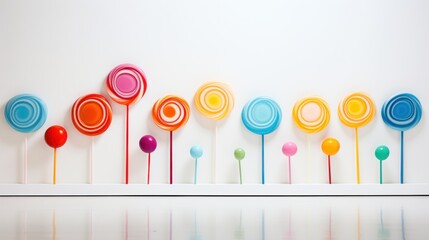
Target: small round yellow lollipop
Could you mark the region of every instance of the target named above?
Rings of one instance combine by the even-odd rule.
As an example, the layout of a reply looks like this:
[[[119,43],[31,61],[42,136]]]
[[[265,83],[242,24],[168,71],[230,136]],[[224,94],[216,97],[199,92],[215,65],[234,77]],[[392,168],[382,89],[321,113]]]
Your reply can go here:
[[[298,100],[294,106],[292,113],[294,122],[298,127],[298,128],[307,133],[316,133],[321,131],[326,128],[330,120],[330,111],[328,105],[324,100],[319,97],[308,97]]]
[[[355,92],[348,95],[339,103],[338,110],[338,115],[341,122],[345,125],[349,127],[355,128],[355,138],[356,160],[356,166],[357,184],[360,184],[360,177],[359,156],[358,133],[358,128],[366,125],[374,118],[375,114],[375,105],[373,101],[369,96],[364,93],[360,92]]]

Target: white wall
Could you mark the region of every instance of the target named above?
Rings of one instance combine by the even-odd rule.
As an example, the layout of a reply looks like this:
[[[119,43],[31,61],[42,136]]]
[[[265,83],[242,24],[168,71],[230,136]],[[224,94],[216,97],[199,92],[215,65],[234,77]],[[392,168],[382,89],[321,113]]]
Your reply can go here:
[[[425,150],[429,137],[426,109],[429,98],[424,83],[429,78],[429,1],[423,1],[216,1],[201,0],[183,1],[108,1],[0,0],[0,106],[3,113],[6,102],[16,94],[27,92],[38,95],[46,101],[49,111],[47,123],[38,132],[29,135],[29,183],[50,183],[52,176],[52,150],[43,141],[44,131],[52,124],[62,124],[69,130],[69,141],[58,153],[58,183],[87,183],[90,139],[75,130],[70,119],[70,110],[73,103],[79,96],[94,92],[106,95],[105,78],[111,69],[120,63],[132,63],[141,67],[148,76],[148,90],[142,100],[131,107],[130,135],[131,183],[145,183],[146,157],[138,148],[138,141],[143,134],[153,134],[158,140],[158,149],[152,155],[152,183],[168,183],[168,133],[159,129],[152,121],[150,111],[154,102],[167,94],[179,95],[192,102],[195,91],[204,82],[214,80],[226,82],[233,88],[236,104],[229,118],[219,123],[217,139],[218,183],[238,183],[237,163],[232,155],[234,148],[243,147],[248,155],[243,162],[244,183],[260,183],[260,137],[249,132],[242,125],[240,115],[243,105],[252,98],[262,95],[270,96],[280,104],[283,112],[283,120],[278,131],[266,137],[266,183],[287,183],[287,162],[281,151],[282,143],[292,140],[298,144],[299,150],[292,160],[294,183],[306,183],[311,172],[310,183],[327,183],[326,158],[320,150],[321,140],[328,136],[337,137],[341,143],[341,151],[332,158],[333,181],[337,183],[355,183],[354,152],[354,130],[342,125],[337,116],[338,102],[351,91],[363,91],[372,96],[377,106],[377,115],[373,122],[360,130],[361,177],[362,183],[378,183],[378,163],[373,154],[375,147],[384,143],[391,148],[391,156],[384,164],[384,182],[396,184],[399,180],[399,133],[387,127],[381,119],[380,110],[385,99],[399,92],[410,92],[419,97],[423,106],[423,118],[419,125],[405,134],[405,182],[418,183],[429,183],[429,163]],[[175,183],[192,183],[193,161],[189,155],[189,148],[195,144],[201,145],[206,153],[199,161],[199,183],[210,183],[213,123],[199,115],[192,103],[191,116],[187,125],[174,134],[175,152]],[[95,184],[123,183],[124,141],[124,119],[125,107],[111,101],[115,117],[108,131],[95,139]],[[326,130],[308,138],[293,125],[291,114],[292,106],[298,99],[310,95],[319,95],[327,101],[331,109],[331,122]],[[11,129],[1,116],[0,121],[0,184],[22,182],[24,135]],[[307,170],[306,162],[311,155],[312,171]]]

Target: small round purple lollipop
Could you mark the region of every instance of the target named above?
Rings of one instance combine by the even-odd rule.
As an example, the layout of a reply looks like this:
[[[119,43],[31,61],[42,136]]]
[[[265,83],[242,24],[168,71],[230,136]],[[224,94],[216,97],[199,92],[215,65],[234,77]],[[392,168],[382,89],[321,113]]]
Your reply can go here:
[[[157,142],[155,138],[151,135],[146,135],[142,137],[139,142],[140,149],[144,152],[148,154],[148,158],[147,163],[148,161],[147,174],[147,184],[151,183],[150,182],[150,156],[153,151],[155,151],[155,150],[157,146]]]

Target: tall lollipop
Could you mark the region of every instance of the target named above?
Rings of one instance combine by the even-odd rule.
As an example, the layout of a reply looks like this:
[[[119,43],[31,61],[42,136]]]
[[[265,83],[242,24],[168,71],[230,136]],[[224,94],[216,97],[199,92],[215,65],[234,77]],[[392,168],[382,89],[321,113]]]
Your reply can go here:
[[[390,154],[390,151],[388,147],[383,145],[382,145],[378,147],[377,147],[375,151],[375,155],[376,157],[379,161],[380,180],[380,184],[384,183],[383,182],[382,167],[382,162],[388,158]]]
[[[342,123],[347,126],[355,129],[355,140],[356,162],[356,170],[357,184],[360,184],[360,172],[359,155],[358,132],[358,128],[366,125],[371,122],[375,115],[375,105],[373,101],[369,96],[364,93],[358,92],[354,92],[343,98],[338,107],[338,115]]]
[[[99,94],[88,94],[77,99],[72,107],[71,113],[71,117],[73,124],[78,131],[87,136],[91,136],[91,149],[89,167],[89,175],[90,183],[93,184],[94,159],[93,161],[94,147],[94,137],[103,133],[108,129],[111,123],[112,119],[112,110],[110,105],[106,98]]]
[[[328,157],[328,172],[329,184],[333,183],[332,182],[331,177],[331,164],[330,157],[338,152],[340,148],[340,145],[337,139],[333,138],[328,138],[323,141],[321,146],[322,150]]]
[[[212,163],[212,179],[213,183],[216,183],[216,170],[217,168],[216,163],[217,129],[216,122],[223,119],[227,117],[231,111],[234,105],[234,98],[228,85],[220,82],[207,82],[199,87],[194,97],[194,102],[197,110],[204,116],[210,119],[215,120],[215,124],[213,138]]]
[[[197,182],[197,174],[198,160],[203,154],[203,149],[199,146],[192,146],[190,150],[190,154],[194,159],[194,184],[198,183]]]
[[[146,91],[147,86],[146,79],[145,75],[141,69],[134,65],[130,64],[121,64],[113,69],[108,75],[106,80],[107,86],[107,91],[110,97],[116,102],[122,105],[126,105],[126,148],[125,171],[125,183],[128,184],[129,174],[129,106],[134,103],[138,101],[142,98]]]
[[[50,147],[54,148],[54,152],[53,171],[53,184],[56,184],[56,167],[57,163],[56,158],[56,154],[57,148],[59,148],[63,146],[66,142],[68,137],[66,129],[64,127],[57,125],[55,125],[48,128],[45,133],[45,141]]]
[[[151,183],[150,182],[150,167],[151,153],[155,150],[157,146],[157,142],[155,138],[151,135],[146,135],[142,137],[139,142],[139,146],[142,151],[148,154],[147,167],[147,184]]]
[[[19,132],[28,134],[36,131],[41,128],[46,121],[47,115],[47,108],[45,103],[39,98],[33,95],[29,94],[21,94],[15,96],[8,101],[5,108],[4,115],[7,122],[12,128]],[[24,162],[24,168],[23,173],[24,183],[27,184],[27,176],[28,154],[28,136],[26,135],[25,139]]]
[[[319,97],[306,97],[297,101],[294,106],[292,111],[292,115],[295,125],[302,131],[308,134],[315,134],[325,129],[328,125],[330,121],[330,110],[326,101]],[[307,180],[308,182],[312,175],[312,167],[310,153],[310,142],[309,135],[307,135]]]
[[[295,143],[291,142],[286,142],[282,147],[282,151],[284,155],[288,157],[288,173],[289,184],[293,183],[292,182],[291,173],[291,162],[290,159],[292,158],[290,157],[295,155],[297,151],[297,147]]]
[[[255,134],[261,135],[262,141],[262,167],[261,171],[262,179],[262,184],[265,184],[265,165],[264,142],[264,136],[273,132],[279,127],[282,117],[282,113],[280,108],[278,104],[273,100],[266,97],[257,97],[246,104],[243,108],[241,117],[244,125],[249,131]]]
[[[416,126],[420,122],[422,114],[422,107],[420,102],[416,96],[412,94],[408,93],[404,93],[393,96],[389,99],[383,104],[382,109],[382,118],[386,125],[396,130],[400,131],[401,156],[400,163],[400,181],[402,185],[404,182],[404,132]]]
[[[170,184],[173,184],[173,132],[186,124],[189,118],[190,113],[190,109],[189,105],[186,100],[178,96],[168,95],[163,98],[159,99],[153,106],[152,111],[152,117],[156,125],[162,129],[170,132]]]

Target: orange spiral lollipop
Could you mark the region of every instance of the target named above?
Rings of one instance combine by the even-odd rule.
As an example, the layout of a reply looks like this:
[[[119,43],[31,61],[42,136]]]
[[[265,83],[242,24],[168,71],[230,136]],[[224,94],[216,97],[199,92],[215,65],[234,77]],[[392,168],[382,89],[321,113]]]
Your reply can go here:
[[[228,85],[220,82],[208,82],[202,85],[201,85],[195,94],[194,101],[196,107],[199,112],[206,117],[217,120],[221,120],[228,116],[232,109],[234,105],[234,99]]]
[[[356,160],[356,166],[357,184],[360,184],[360,177],[359,156],[358,133],[358,128],[366,125],[374,118],[375,114],[375,105],[373,101],[369,96],[364,93],[359,92],[355,92],[348,95],[339,103],[338,110],[338,115],[340,120],[343,124],[349,127],[355,128],[355,138]]]
[[[295,103],[292,114],[293,115],[293,119],[298,128],[305,132],[310,133],[316,133],[321,131],[326,128],[329,123],[330,119],[330,111],[328,105],[322,98],[318,97],[308,97],[300,100]]]
[[[173,184],[173,132],[186,124],[189,118],[190,112],[190,108],[188,103],[183,98],[171,95],[170,95],[158,100],[154,105],[152,109],[152,117],[154,121],[157,126],[164,130],[170,131],[170,184]]]

